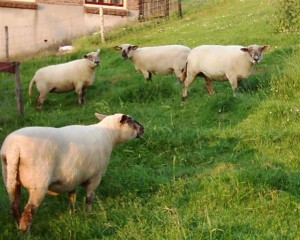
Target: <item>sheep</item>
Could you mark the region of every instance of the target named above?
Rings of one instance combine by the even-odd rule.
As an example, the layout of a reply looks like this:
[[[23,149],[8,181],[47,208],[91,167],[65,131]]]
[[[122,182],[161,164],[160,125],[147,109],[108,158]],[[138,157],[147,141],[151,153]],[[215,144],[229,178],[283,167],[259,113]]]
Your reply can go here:
[[[135,66],[136,71],[140,71],[143,75],[146,80],[151,80],[153,74],[171,74],[174,72],[177,78],[181,79],[182,72],[185,66],[187,57],[191,49],[185,46],[179,45],[169,45],[161,46],[143,47],[141,48],[135,45],[129,44],[121,44],[123,45],[113,47],[117,50],[122,52],[122,56],[124,60],[128,59],[132,61]]]
[[[251,45],[247,47],[232,45],[227,46],[217,45],[203,45],[192,49],[187,58],[186,66],[183,72],[183,76],[182,77],[184,84],[182,96],[182,100],[186,100],[189,85],[193,82],[196,77],[200,76],[204,78],[206,82],[205,86],[208,93],[212,96],[213,90],[211,84],[212,80],[229,80],[235,97],[235,92],[238,86],[238,81],[243,78],[247,78],[251,73],[252,67],[262,59],[262,52],[268,49],[269,45],[260,46],[256,45]]]
[[[58,51],[61,52],[70,52],[74,50],[74,47],[71,45],[66,45],[64,46],[59,46],[59,47]]]
[[[64,92],[68,92],[75,89],[77,94],[78,104],[81,105],[84,101],[85,93],[87,86],[93,85],[95,74],[95,68],[99,65],[100,61],[100,48],[96,52],[92,52],[84,55],[82,59],[72,61],[65,63],[54,65],[47,66],[40,69],[36,72],[29,85],[29,96],[33,95],[32,94],[32,87],[35,82],[39,93],[36,99],[36,110],[39,111],[49,92],[59,93]]]
[[[128,115],[122,114],[117,114],[106,116],[101,114],[95,113],[100,122],[92,125],[72,125],[59,128],[43,127],[28,127],[22,128],[13,132],[7,136],[0,151],[1,157],[3,179],[9,196],[12,213],[20,231],[24,232],[28,231],[35,213],[47,193],[52,194],[69,193],[69,203],[72,210],[74,206],[77,185],[84,185],[86,192],[86,207],[91,206],[96,187],[100,184],[101,179],[106,170],[112,150],[119,143],[135,138],[139,138],[144,132],[144,127]],[[21,192],[21,185],[27,189],[29,193],[29,198],[22,214],[20,210]]]

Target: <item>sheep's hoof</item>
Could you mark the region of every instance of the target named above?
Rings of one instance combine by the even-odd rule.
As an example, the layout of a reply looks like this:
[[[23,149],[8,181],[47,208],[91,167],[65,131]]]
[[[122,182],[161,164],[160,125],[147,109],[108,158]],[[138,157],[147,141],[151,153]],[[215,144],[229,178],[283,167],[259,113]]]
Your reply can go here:
[[[181,100],[182,98],[182,101],[186,101],[187,96],[182,96]]]
[[[20,222],[18,229],[19,227],[20,232],[25,233],[27,233],[29,230],[29,225],[21,222],[21,224]]]

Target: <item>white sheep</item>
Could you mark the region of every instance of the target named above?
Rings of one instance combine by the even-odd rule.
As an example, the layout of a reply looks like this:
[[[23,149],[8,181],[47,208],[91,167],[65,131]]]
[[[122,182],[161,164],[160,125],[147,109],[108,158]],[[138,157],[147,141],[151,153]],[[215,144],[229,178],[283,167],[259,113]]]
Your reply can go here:
[[[135,45],[127,44],[121,44],[123,45],[113,47],[117,50],[121,51],[123,59],[128,59],[132,61],[135,66],[136,70],[141,72],[146,80],[151,80],[152,74],[168,74],[175,73],[178,79],[181,79],[182,72],[185,66],[187,57],[190,51],[190,48],[180,45],[167,45],[163,46],[141,47],[141,48]]]
[[[269,45],[260,46],[256,45],[251,45],[247,47],[232,45],[228,46],[216,45],[204,45],[193,48],[187,58],[186,67],[183,72],[184,85],[183,89],[182,98],[184,100],[186,99],[189,85],[193,82],[196,77],[200,76],[204,78],[206,82],[205,88],[209,94],[213,94],[213,92],[211,84],[212,80],[222,81],[223,80],[229,80],[234,94],[235,96],[235,91],[238,86],[238,82],[240,79],[247,78],[251,73],[252,67],[262,59],[262,52],[269,48]]]
[[[29,87],[29,95],[32,96],[32,87],[35,82],[39,93],[36,99],[36,111],[40,110],[42,105],[46,98],[49,92],[59,93],[63,92],[67,92],[75,89],[78,97],[78,104],[82,104],[84,101],[85,93],[87,86],[93,85],[95,74],[95,68],[99,65],[100,59],[99,52],[100,54],[100,48],[96,52],[92,52],[84,55],[82,59],[72,61],[65,63],[44,67],[38,70],[37,71],[31,81]]]
[[[70,52],[74,50],[74,47],[71,45],[66,45],[64,46],[59,46],[59,47],[58,51],[61,52]]]
[[[28,127],[17,130],[8,135],[5,140],[1,149],[2,169],[3,179],[9,195],[11,209],[20,231],[25,232],[29,229],[33,216],[47,193],[52,194],[56,194],[68,192],[70,200],[70,207],[74,207],[74,201],[77,187],[82,184],[86,190],[86,202],[87,206],[91,205],[96,188],[100,183],[102,177],[106,170],[112,150],[117,144],[131,139],[140,137],[144,131],[143,126],[129,116],[122,114],[118,114],[107,116],[96,113],[96,117],[101,121],[99,123],[91,125],[73,125],[60,128],[42,127]],[[29,193],[29,198],[22,215],[20,211],[21,191],[21,185],[27,189]]]

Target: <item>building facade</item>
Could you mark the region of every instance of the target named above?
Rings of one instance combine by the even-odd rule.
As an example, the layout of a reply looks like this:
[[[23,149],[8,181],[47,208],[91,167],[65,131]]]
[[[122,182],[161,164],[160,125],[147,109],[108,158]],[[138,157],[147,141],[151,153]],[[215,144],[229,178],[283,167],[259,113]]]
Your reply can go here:
[[[8,54],[12,60],[14,56],[21,56],[24,54],[33,53],[37,51],[73,38],[99,31],[100,25],[99,8],[102,7],[104,15],[104,29],[110,28],[114,26],[126,24],[139,18],[139,0],[17,0],[0,0],[0,60],[5,60]]]

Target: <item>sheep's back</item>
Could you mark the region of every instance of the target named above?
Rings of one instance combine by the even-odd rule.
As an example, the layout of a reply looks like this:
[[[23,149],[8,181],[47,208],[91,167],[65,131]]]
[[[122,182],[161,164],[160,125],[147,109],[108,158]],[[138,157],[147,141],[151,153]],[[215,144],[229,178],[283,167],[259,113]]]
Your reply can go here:
[[[18,152],[20,160],[19,169],[19,177],[22,184],[27,188],[31,188],[44,187],[53,182],[59,182],[61,193],[70,190],[92,175],[102,167],[106,165],[106,160],[110,150],[106,145],[103,134],[97,135],[94,128],[87,126],[69,126],[61,128],[37,127],[31,127],[20,129],[12,133],[6,138],[3,152],[8,155],[12,152]],[[51,189],[59,193],[58,189]]]
[[[85,85],[89,85],[93,83],[94,75],[94,71],[88,67],[88,60],[84,59],[79,59],[81,60],[77,60],[65,63],[54,65],[52,65],[39,69],[36,73],[34,77],[35,78],[38,89],[42,90],[44,89],[50,90],[55,88],[55,92],[68,91],[74,89],[74,83],[81,82],[85,82]]]
[[[237,75],[240,75],[240,72],[249,71],[249,61],[247,57],[245,57],[247,53],[240,50],[243,46],[232,45],[234,46],[209,45],[203,45],[193,49],[188,57],[188,68],[196,71],[201,72],[205,75],[213,79],[217,80],[226,78],[226,74],[229,72],[236,72]]]
[[[134,57],[134,62],[138,64],[141,68],[145,68],[151,72],[155,72],[168,73],[172,72],[172,69],[182,67],[185,65],[187,57],[190,51],[191,50],[187,47],[179,45],[170,45],[166,46],[146,47],[136,49]]]

